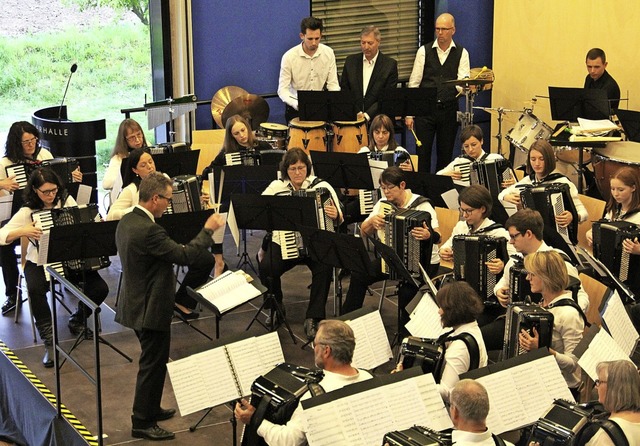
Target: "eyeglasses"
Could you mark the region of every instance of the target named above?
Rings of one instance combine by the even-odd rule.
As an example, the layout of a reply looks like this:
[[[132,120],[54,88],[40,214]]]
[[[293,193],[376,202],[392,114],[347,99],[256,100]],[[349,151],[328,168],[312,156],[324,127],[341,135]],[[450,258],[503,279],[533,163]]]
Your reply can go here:
[[[38,139],[37,137],[33,137],[33,138],[26,140],[21,141],[21,144],[27,146],[25,145],[37,144],[35,143],[39,140]]]
[[[524,234],[522,234],[518,232],[519,233],[513,234],[509,233],[510,240],[516,240],[518,236],[522,236]]]
[[[608,382],[606,381],[601,380],[597,379],[596,379],[594,382],[595,386],[598,387],[602,384],[606,384]]]
[[[460,213],[467,216],[473,213],[476,209],[477,208],[471,208],[467,209],[459,208]]]
[[[447,28],[436,27],[435,30],[437,32],[442,32],[449,31],[453,29],[453,27]]]
[[[303,167],[290,167],[286,170],[289,172],[293,173],[306,171],[306,166],[301,166]]]
[[[144,138],[142,134],[141,133],[137,133],[126,137],[125,139],[128,141],[142,141]]]
[[[52,189],[46,190],[41,190],[36,188],[36,190],[44,195],[49,196],[54,195],[58,192],[58,188],[57,187]]]
[[[170,203],[172,202],[172,198],[163,196],[164,195],[158,194],[158,197],[166,200]]]
[[[395,185],[380,185],[380,189],[385,192],[388,191],[389,191],[399,186]]]

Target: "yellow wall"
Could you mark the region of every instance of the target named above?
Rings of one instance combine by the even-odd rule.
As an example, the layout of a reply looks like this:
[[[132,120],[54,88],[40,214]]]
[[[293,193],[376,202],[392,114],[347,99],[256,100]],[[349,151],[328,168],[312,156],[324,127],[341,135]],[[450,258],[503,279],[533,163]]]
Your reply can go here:
[[[518,110],[505,116],[502,129],[503,136],[515,125],[522,109],[529,106],[534,95],[548,96],[548,86],[571,87],[582,87],[586,76],[585,55],[591,47],[600,47],[605,51],[609,64],[607,71],[619,82],[622,98],[629,96],[629,103],[621,102],[620,108],[640,110],[639,79],[640,75],[636,65],[640,59],[640,27],[640,11],[638,0],[535,0],[495,0],[493,69],[496,79],[493,87],[492,106]],[[533,113],[553,128],[556,123],[551,120],[548,99],[539,97]],[[492,116],[492,133],[497,134],[497,118]],[[492,138],[493,152],[498,143]]]

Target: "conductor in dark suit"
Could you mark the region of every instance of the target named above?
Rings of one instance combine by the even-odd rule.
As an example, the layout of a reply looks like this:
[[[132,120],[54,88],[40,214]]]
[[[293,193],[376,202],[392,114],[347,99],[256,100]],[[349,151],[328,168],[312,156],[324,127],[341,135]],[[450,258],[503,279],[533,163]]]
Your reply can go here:
[[[162,227],[154,221],[164,213],[172,198],[172,180],[155,171],[141,181],[139,188],[139,204],[121,219],[116,230],[116,242],[123,272],[122,294],[115,318],[117,322],[134,330],[141,346],[141,351],[132,414],[132,437],[161,440],[174,438],[174,434],[158,426],[157,421],[165,420],[175,415],[175,409],[161,409],[161,402],[170,346],[170,323],[173,315],[176,280],[172,265],[190,265],[213,243],[212,232],[223,224],[222,217],[214,213],[206,222],[204,227],[194,239],[184,246],[174,242]]]
[[[360,111],[369,122],[376,115],[381,113],[379,101],[382,91],[388,88],[395,88],[398,82],[398,72],[396,60],[383,54],[378,50],[381,40],[381,33],[376,26],[371,25],[364,28],[361,32],[360,42],[362,53],[347,56],[340,81],[341,90],[348,90],[354,92],[357,102]]]

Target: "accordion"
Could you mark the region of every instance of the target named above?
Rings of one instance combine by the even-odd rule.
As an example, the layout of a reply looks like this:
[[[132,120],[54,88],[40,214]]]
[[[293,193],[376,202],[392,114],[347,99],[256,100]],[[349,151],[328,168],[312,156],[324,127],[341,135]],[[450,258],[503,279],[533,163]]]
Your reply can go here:
[[[568,401],[557,399],[543,416],[533,425],[529,439],[526,443],[535,442],[547,445],[569,445],[576,444],[574,441],[593,416],[593,409],[587,409],[576,404]]]
[[[544,221],[544,240],[551,245],[562,250],[566,251],[566,245],[577,245],[578,239],[577,240],[579,218],[572,198],[570,194],[570,188],[568,184],[562,183],[554,183],[528,187],[522,190],[520,194],[523,207],[527,208],[531,208],[539,211]],[[571,212],[573,217],[571,224],[567,227],[561,227],[555,222],[555,217],[565,211]]]
[[[436,381],[439,382],[444,364],[444,352],[443,343],[436,339],[430,339],[411,336],[404,339],[401,346],[399,361],[405,370],[412,367],[420,366],[424,374],[432,373]]]
[[[551,341],[554,317],[552,313],[545,309],[537,305],[529,304],[510,304],[507,308],[506,314],[504,338],[502,360],[509,359],[528,352],[519,346],[519,333],[524,329],[532,335],[534,326],[539,335],[538,348],[550,347]]]
[[[453,238],[452,248],[454,255],[454,276],[456,280],[461,280],[467,282],[477,291],[479,295],[485,302],[489,302],[494,293],[494,288],[500,278],[489,271],[486,262],[496,259],[502,259],[505,263],[508,258],[507,249],[507,239],[500,237],[496,237],[485,235],[458,235]]]
[[[75,207],[69,207],[36,211],[32,213],[32,220],[41,226],[43,232],[48,232],[52,227],[56,227],[76,224],[94,222],[99,221],[100,218],[97,204],[89,204]],[[93,271],[108,267],[111,263],[107,256],[98,257],[58,262],[51,264],[57,272],[64,276],[67,272],[78,273],[85,271]]]
[[[383,444],[387,444],[391,446],[452,446],[452,437],[451,430],[437,431],[421,426],[416,425],[408,429],[390,432],[386,434],[383,439]]]
[[[173,195],[171,204],[167,209],[166,213],[182,213],[193,212],[202,210],[202,207],[200,199],[200,192],[201,186],[197,176],[195,175],[181,175],[173,178]]]
[[[266,444],[256,432],[261,423],[265,419],[273,423],[282,425],[288,422],[297,406],[300,399],[308,390],[315,396],[325,392],[319,384],[324,376],[322,370],[313,370],[287,363],[281,363],[264,375],[259,376],[253,383],[251,387],[251,405],[256,408],[250,424],[245,427],[242,440],[242,445],[251,446],[259,444]]]
[[[225,153],[225,165],[228,166],[242,165],[247,166],[254,166],[260,164],[260,158],[259,153],[252,149],[251,149],[230,153]]]
[[[530,284],[526,277],[528,273],[524,267],[524,263],[522,258],[518,257],[518,260],[512,266],[509,273],[509,290],[512,302],[527,302],[538,303],[541,301],[542,297],[540,293],[532,293],[531,291]],[[578,302],[578,293],[581,287],[581,283],[579,279],[569,275],[569,283],[566,289],[571,291],[573,300]]]
[[[484,186],[490,191],[492,195],[496,195],[503,190],[502,184],[506,181],[515,179],[515,175],[509,162],[505,158],[485,161],[476,161],[471,164],[470,176],[469,179],[471,184],[479,184]]]
[[[170,153],[175,153],[188,151],[190,148],[190,144],[183,142],[174,142],[172,143],[163,143],[152,146],[146,148],[152,156],[153,155],[163,154]]]
[[[384,214],[385,226],[379,233],[381,241],[392,248],[398,255],[409,272],[415,277],[421,277],[420,264],[430,264],[430,258],[433,244],[432,239],[421,241],[414,238],[411,234],[411,230],[416,227],[422,227],[425,222],[431,231],[431,216],[429,212],[412,209],[400,209],[389,202],[383,202],[381,208]],[[388,266],[386,262],[382,261],[382,272],[388,274],[390,279],[398,279],[399,275]]]
[[[375,204],[380,198],[378,190],[366,190],[362,189],[358,191],[358,197],[360,208],[360,214],[365,215],[369,215],[373,210]]]
[[[311,197],[315,199],[316,206],[317,228],[323,230],[335,232],[334,221],[325,213],[324,206],[334,201],[328,188],[323,187],[319,187],[314,189],[303,189],[295,191],[291,191],[287,194],[296,197]],[[283,260],[300,258],[304,253],[299,252],[302,248],[302,238],[299,232],[293,231],[275,231],[274,233],[278,240],[281,248],[281,252]]]
[[[640,237],[640,227],[634,224],[623,221],[601,221],[593,222],[592,228],[593,238],[593,249],[594,257],[598,258],[607,268],[623,282],[633,281],[636,286],[631,288],[636,289],[640,282],[629,273],[632,271],[639,271],[640,263],[640,256],[632,255],[623,251],[622,246],[623,241],[627,239],[634,239]]]
[[[32,172],[38,168],[49,167],[59,176],[63,183],[68,184],[73,182],[72,172],[78,168],[79,164],[75,158],[70,158],[63,157],[33,162],[20,163],[5,167],[7,177],[14,175],[16,176],[16,181],[18,182],[20,190],[24,189]]]

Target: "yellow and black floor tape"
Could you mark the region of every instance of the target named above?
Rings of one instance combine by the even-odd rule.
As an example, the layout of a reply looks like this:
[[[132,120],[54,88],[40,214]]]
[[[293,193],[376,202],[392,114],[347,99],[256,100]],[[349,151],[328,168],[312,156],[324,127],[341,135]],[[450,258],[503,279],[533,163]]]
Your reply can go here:
[[[13,351],[8,348],[4,342],[0,340],[0,350],[14,365],[51,404],[56,408],[56,395],[48,389],[38,378],[20,359]],[[61,410],[62,415],[87,442],[90,445],[98,445],[96,438],[63,404]]]

